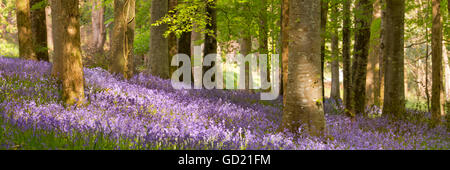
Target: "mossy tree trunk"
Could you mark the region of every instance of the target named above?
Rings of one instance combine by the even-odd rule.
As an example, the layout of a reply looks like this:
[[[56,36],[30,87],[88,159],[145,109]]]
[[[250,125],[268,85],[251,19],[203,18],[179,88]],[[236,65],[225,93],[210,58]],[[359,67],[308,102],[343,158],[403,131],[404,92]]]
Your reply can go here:
[[[373,5],[374,6],[373,17],[373,21],[371,25],[371,31],[370,46],[368,60],[367,70],[366,85],[366,101],[368,106],[377,105],[375,106],[380,106],[380,49],[380,36],[381,14],[381,0],[376,0]]]
[[[355,9],[355,33],[354,58],[352,66],[352,97],[354,106],[353,106],[351,111],[355,114],[364,114],[365,110],[365,106],[366,96],[365,92],[366,85],[367,61],[369,49],[370,35],[370,30],[372,18],[373,5],[371,0],[358,0]]]
[[[346,114],[350,116],[353,115],[349,112],[352,108],[351,101],[352,101],[351,96],[352,82],[351,84],[352,79],[351,68],[351,64],[350,49],[351,41],[350,36],[351,32],[350,27],[351,29],[351,17],[350,19],[351,14],[350,12],[352,0],[344,0],[343,9],[343,46],[342,50],[343,60],[343,75],[344,97],[344,102],[346,110]]]

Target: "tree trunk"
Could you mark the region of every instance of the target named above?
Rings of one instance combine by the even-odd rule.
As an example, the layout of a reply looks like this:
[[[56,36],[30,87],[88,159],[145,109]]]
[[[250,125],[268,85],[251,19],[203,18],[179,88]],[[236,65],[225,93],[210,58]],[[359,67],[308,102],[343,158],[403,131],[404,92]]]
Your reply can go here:
[[[351,93],[352,85],[351,81],[352,76],[351,69],[350,46],[351,45],[350,34],[350,30],[351,24],[350,15],[351,0],[346,0],[344,1],[343,10],[343,16],[344,14],[343,21],[343,53],[342,51],[343,59],[343,79],[344,93],[344,97],[345,111],[348,116],[354,116],[348,111],[352,110],[352,101],[351,97],[352,97]]]
[[[302,129],[304,129],[312,135],[322,135],[325,129],[325,121],[324,117],[323,106],[321,70],[321,63],[320,54],[321,40],[320,21],[320,13],[321,7],[319,1],[290,0],[290,10],[289,17],[299,19],[294,22],[289,22],[290,31],[289,44],[289,67],[288,80],[284,111],[282,121],[282,127],[286,128],[293,133],[299,133],[298,130],[302,123],[305,125]]]
[[[385,22],[385,13],[386,11],[384,7],[385,5],[385,0],[379,0],[381,11],[380,32],[379,43],[380,43],[378,51],[379,51],[379,66],[380,64],[379,70],[380,68],[379,75],[379,79],[380,81],[378,85],[379,85],[379,105],[377,105],[381,107],[383,106],[384,96],[384,88],[385,72],[384,65],[385,61],[384,52],[384,36],[385,32],[384,28]]]
[[[49,61],[47,42],[46,17],[45,6],[43,6],[39,8],[34,10],[31,10],[31,25],[32,33],[33,37],[31,39],[33,40],[34,48],[35,53],[38,60],[45,61]],[[31,7],[36,4],[44,0],[31,0],[30,5]]]
[[[259,4],[260,3],[262,4],[262,8],[259,14],[259,39],[258,37],[259,43],[258,41],[259,49],[259,54],[267,54],[268,59],[269,59],[268,40],[268,23],[267,18],[268,20],[267,11],[267,0],[260,0]],[[267,68],[268,69],[264,70],[266,73],[266,81],[270,83],[270,60],[267,60]],[[265,80],[261,77],[261,86],[262,88]],[[262,72],[264,68],[260,68],[261,72],[261,76],[262,76],[263,76]]]
[[[450,100],[450,64],[448,58],[448,52],[445,45],[443,45],[443,54],[444,72],[446,72],[442,75],[445,75],[444,82],[445,92],[445,97],[448,103],[448,100]]]
[[[37,57],[33,47],[33,36],[31,23],[30,4],[30,0],[16,0],[16,5],[17,11],[16,9],[17,21],[18,34],[19,46],[19,52],[20,58],[24,59],[37,60]]]
[[[49,53],[49,61],[52,62],[53,62],[53,55],[54,47],[53,43],[52,26],[52,20],[51,9],[49,5],[45,10],[46,10],[46,27],[47,41],[47,45]],[[48,3],[51,3],[51,1],[48,1]]]
[[[432,116],[433,123],[436,124],[440,123],[441,117],[441,104],[442,72],[442,20],[440,12],[440,0],[432,0],[432,13],[433,17],[432,22],[433,20],[432,27],[432,84],[432,97],[431,102],[432,102],[431,106]]]
[[[371,28],[372,28],[370,45],[368,61],[367,69],[366,86],[366,95],[367,99],[366,101],[368,106],[377,105],[375,106],[380,106],[380,49],[380,40],[381,6],[381,0],[376,0],[374,3],[373,20]]]
[[[177,38],[175,34],[176,33],[170,33],[168,37],[168,53],[169,57],[168,61],[169,69],[169,76],[171,76],[173,72],[178,68],[176,67],[172,67],[170,63],[171,63],[173,56],[177,54],[178,49],[177,48]],[[169,12],[175,10],[175,8],[177,5],[177,0],[169,0],[168,4],[169,4],[168,8]],[[173,15],[173,13],[168,13],[171,15]]]
[[[207,15],[211,18],[210,22],[206,27],[207,30],[209,30],[213,31],[212,35],[208,34],[205,34],[204,49],[204,53],[203,55],[205,56],[209,54],[217,54],[217,21],[216,0],[214,0],[210,2],[209,1],[206,9]],[[215,64],[216,63],[212,64],[210,65],[212,66],[203,66],[202,73],[204,74],[208,70],[212,68]],[[215,82],[215,76],[213,75],[211,81]]]
[[[328,1],[326,0],[320,0],[321,10],[321,15],[320,13],[321,18],[320,23],[321,36],[321,73],[322,85],[324,88],[324,66],[326,47],[325,49],[326,37],[326,30],[328,14]],[[325,98],[324,93],[325,95],[324,90],[325,90],[323,87],[322,92],[322,97]]]
[[[51,4],[53,20],[53,33],[55,42],[55,56],[59,61],[55,63],[60,64],[60,65],[56,67],[59,75],[62,83],[62,98],[65,104],[69,105],[78,104],[82,104],[84,100],[84,89],[83,68],[80,43],[80,26],[79,19],[80,15],[78,7],[79,5],[79,0],[52,0]]]
[[[111,72],[122,75],[126,79],[130,78],[133,73],[133,46],[134,34],[135,22],[134,18],[135,10],[135,0],[114,0],[114,26],[111,50],[112,48],[112,55],[113,61],[111,65]]]
[[[183,32],[178,40],[178,53],[181,54],[185,54],[189,56],[191,56],[191,38],[192,32]],[[192,69],[191,71],[191,82],[193,82],[193,74],[194,76]],[[183,77],[179,78],[182,80],[183,80]],[[191,64],[192,62],[192,57],[191,59]]]
[[[93,48],[95,53],[101,53],[103,52],[103,48],[106,37],[107,36],[103,33],[106,32],[106,31],[104,23],[104,12],[105,8],[103,4],[102,0],[93,0],[92,11],[92,17],[91,15],[92,22],[92,38],[91,36],[92,48]]]
[[[240,48],[240,54],[241,54],[245,57],[249,54],[251,53],[252,46],[252,42],[251,37],[248,32],[243,34],[245,34],[245,36],[241,39]],[[250,81],[251,74],[249,65],[251,64],[249,63],[244,63],[245,65],[245,88],[246,90],[250,90]]]
[[[331,89],[330,98],[331,98],[336,101],[341,100],[340,96],[339,67],[339,51],[338,53],[339,48],[338,31],[337,22],[338,8],[336,3],[332,8],[332,14],[335,16],[331,16],[332,21],[331,22],[335,25],[332,27],[331,40],[332,59],[331,68],[332,76]]]
[[[370,0],[359,0],[356,6],[355,25],[355,43],[354,50],[353,73],[353,81],[352,79],[353,88],[352,97],[354,101],[354,106],[352,112],[355,114],[365,114],[365,106],[366,94],[365,96],[366,78],[367,65],[370,37],[370,29],[372,17],[373,5]]]
[[[386,12],[385,19],[384,30],[386,30],[384,34],[384,50],[383,54],[385,59],[385,82],[383,112],[384,115],[400,116],[404,115],[405,111],[404,77],[404,35],[405,1],[401,0],[390,0],[386,2]]]
[[[164,37],[164,33],[168,30],[168,24],[162,24],[158,26],[152,26],[150,32],[150,50],[148,57],[149,57],[147,64],[150,72],[148,72],[154,76],[157,76],[165,79],[169,78],[168,43],[168,39]],[[159,20],[163,17],[168,13],[168,1],[152,0],[151,13],[151,24],[152,24]]]
[[[288,49],[289,43],[289,0],[282,0],[282,10],[281,29],[282,49],[282,84],[282,89],[283,99],[286,98],[286,93],[288,77],[288,63],[289,47]]]

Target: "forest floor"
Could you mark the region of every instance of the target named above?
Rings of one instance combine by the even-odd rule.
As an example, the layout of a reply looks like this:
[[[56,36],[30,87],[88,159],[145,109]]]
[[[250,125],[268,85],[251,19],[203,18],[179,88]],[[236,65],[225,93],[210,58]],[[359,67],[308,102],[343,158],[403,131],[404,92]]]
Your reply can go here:
[[[123,80],[99,68],[84,68],[86,103],[82,106],[72,106],[64,107],[61,101],[61,87],[51,75],[51,63],[0,57],[0,149],[162,149],[334,149],[441,149],[448,150],[450,146],[450,133],[446,124],[432,128],[428,124],[430,117],[428,112],[408,109],[406,118],[402,120],[392,120],[384,116],[380,116],[380,111],[376,107],[368,109],[369,117],[357,116],[354,122],[342,114],[342,106],[330,100],[325,101],[326,126],[327,132],[324,137],[313,137],[303,133],[295,138],[290,134],[278,132],[282,114],[282,99],[271,102],[260,102],[258,93],[252,94],[242,91],[216,90],[174,90],[169,81],[142,74],[137,75],[129,80]]]

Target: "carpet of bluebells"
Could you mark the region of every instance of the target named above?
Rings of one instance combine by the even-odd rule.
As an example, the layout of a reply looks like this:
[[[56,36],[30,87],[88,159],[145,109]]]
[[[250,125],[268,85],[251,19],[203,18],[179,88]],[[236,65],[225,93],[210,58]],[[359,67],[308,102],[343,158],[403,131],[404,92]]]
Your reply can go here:
[[[356,122],[341,114],[342,106],[329,100],[325,101],[326,124],[327,134],[322,137],[313,137],[303,133],[295,138],[287,133],[278,132],[282,115],[281,100],[263,102],[259,100],[259,94],[252,94],[242,91],[202,90],[174,90],[169,81],[143,74],[137,75],[129,80],[124,80],[98,68],[84,68],[86,103],[82,106],[72,106],[64,107],[61,101],[61,87],[51,75],[51,63],[0,57],[0,149],[233,149],[375,149],[450,149],[450,134],[445,125],[430,128],[426,122],[429,117],[429,113],[408,109],[409,119],[395,121],[379,115],[379,110],[375,108],[369,109],[370,117],[356,117]]]

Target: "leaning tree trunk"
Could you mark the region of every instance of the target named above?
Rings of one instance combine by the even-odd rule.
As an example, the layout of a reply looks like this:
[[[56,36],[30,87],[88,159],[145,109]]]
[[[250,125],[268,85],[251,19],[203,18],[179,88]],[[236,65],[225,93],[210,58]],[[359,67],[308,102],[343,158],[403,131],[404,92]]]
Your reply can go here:
[[[19,52],[20,58],[26,59],[37,60],[37,57],[33,47],[33,38],[32,40],[33,35],[31,26],[30,1],[31,0],[16,0],[16,5],[17,11],[16,9],[17,21],[18,34],[19,48]]]
[[[381,0],[376,0],[374,3],[373,20],[371,28],[372,32],[371,31],[370,46],[368,60],[367,70],[366,85],[366,97],[367,105],[371,106],[373,105],[380,106],[380,49],[380,34],[381,12]]]
[[[352,79],[351,68],[350,47],[351,43],[350,36],[350,31],[351,25],[350,14],[351,0],[345,0],[343,6],[343,46],[342,50],[343,60],[343,77],[344,95],[345,113],[349,116],[353,116],[350,111],[352,108],[351,90],[352,88],[351,77]]]
[[[133,57],[132,57],[134,34],[135,22],[134,18],[135,12],[135,0],[114,0],[114,17],[115,21],[114,26],[111,50],[112,48],[112,56],[113,60],[111,66],[111,72],[122,75],[123,77],[127,79],[131,77],[133,73]]]
[[[332,54],[331,58],[332,58],[331,68],[332,76],[331,89],[330,98],[331,98],[336,101],[341,100],[340,96],[339,67],[339,51],[338,53],[339,47],[337,20],[338,10],[337,4],[333,4],[332,10],[332,14],[336,16],[331,16],[333,26],[332,29],[331,42]]]
[[[355,114],[365,114],[365,103],[366,97],[365,92],[366,82],[367,60],[369,48],[370,36],[370,29],[372,17],[372,13],[373,7],[371,0],[359,0],[356,8],[355,23],[355,43],[354,50],[353,73],[352,71],[353,78],[352,82],[353,86],[352,98],[354,101],[354,105],[353,110],[350,110]]]
[[[49,61],[47,42],[46,17],[45,6],[42,6],[36,9],[32,10],[31,11],[31,23],[32,35],[33,35],[31,39],[33,40],[34,48],[35,53],[38,60],[47,61]],[[39,3],[40,2],[44,0],[31,0],[30,4],[32,8],[32,6]]]
[[[55,57],[59,61],[55,63],[61,65],[56,67],[60,77],[59,77],[62,83],[62,98],[65,104],[69,105],[76,104],[82,104],[84,100],[84,89],[83,68],[80,43],[80,26],[79,19],[80,15],[78,7],[79,5],[79,0],[52,0],[51,4],[53,23],[53,34],[55,42]]]
[[[384,30],[385,30],[383,39],[384,49],[383,53],[385,60],[384,67],[385,65],[385,82],[383,112],[384,115],[390,115],[398,117],[404,115],[405,111],[404,77],[404,36],[405,0],[390,0],[386,2],[386,13],[385,17]]]
[[[162,24],[158,26],[152,26],[150,32],[150,48],[147,63],[150,75],[151,74],[165,79],[169,78],[168,43],[168,39],[164,37],[164,33],[168,30],[168,24]],[[151,13],[151,24],[155,23],[163,17],[168,13],[168,1],[152,0]]]
[[[432,90],[431,109],[433,124],[437,124],[440,123],[441,117],[441,104],[442,72],[442,20],[440,12],[440,0],[432,0],[432,14],[433,18],[432,29],[432,44],[431,42],[432,48]]]
[[[101,53],[103,52],[103,48],[106,37],[107,36],[103,33],[107,33],[106,32],[104,21],[104,12],[105,8],[103,4],[102,0],[93,0],[92,11],[92,17],[91,15],[92,23],[92,38],[91,36],[92,48],[93,48],[95,53]]]
[[[286,93],[288,77],[288,63],[289,47],[288,49],[289,43],[289,31],[288,27],[289,21],[289,0],[282,0],[282,10],[281,27],[282,51],[282,84],[283,98],[286,98]],[[284,99],[283,102],[285,101]]]
[[[298,19],[296,22],[289,22],[290,31],[289,44],[289,71],[287,88],[285,102],[286,103],[283,112],[282,127],[286,128],[293,133],[299,133],[298,130],[301,124],[306,125],[302,128],[314,135],[323,135],[325,128],[325,121],[324,117],[323,106],[321,70],[321,61],[320,54],[321,40],[320,21],[320,13],[321,7],[319,1],[290,0],[290,17]]]

